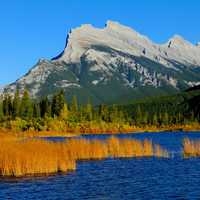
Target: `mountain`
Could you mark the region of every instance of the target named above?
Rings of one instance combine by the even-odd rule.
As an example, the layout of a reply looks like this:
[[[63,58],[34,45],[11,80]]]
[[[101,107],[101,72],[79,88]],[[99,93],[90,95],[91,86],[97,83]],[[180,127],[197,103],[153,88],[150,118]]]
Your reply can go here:
[[[85,102],[89,99],[96,104],[102,103],[121,102],[153,95],[172,94],[181,90],[200,84],[200,44],[194,45],[184,39],[180,36],[176,35],[164,44],[156,44],[147,37],[142,35],[130,28],[122,25],[116,22],[108,21],[105,27],[101,29],[88,24],[82,26],[71,30],[67,37],[65,48],[63,52],[51,60],[41,59],[38,62],[29,72],[15,82],[5,87],[3,91],[13,94],[18,87],[22,92],[26,86],[34,98],[51,94],[60,89],[64,89],[66,97],[69,101],[75,94],[81,102]]]

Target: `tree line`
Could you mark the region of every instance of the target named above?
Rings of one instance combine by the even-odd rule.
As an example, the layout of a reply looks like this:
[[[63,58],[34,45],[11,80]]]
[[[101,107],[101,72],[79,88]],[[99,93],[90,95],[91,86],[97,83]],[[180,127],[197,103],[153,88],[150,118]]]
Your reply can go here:
[[[68,127],[72,127],[89,122],[93,123],[97,125],[101,122],[117,124],[127,124],[131,126],[138,126],[142,127],[147,126],[170,126],[178,124],[186,124],[200,121],[199,119],[192,110],[187,110],[187,105],[182,102],[177,98],[173,99],[171,98],[158,98],[152,101],[148,100],[143,102],[138,102],[127,105],[103,105],[93,106],[90,101],[85,105],[80,105],[75,95],[70,103],[66,102],[64,91],[62,90],[54,94],[51,98],[47,97],[44,97],[39,100],[32,99],[29,94],[28,90],[25,90],[21,96],[18,89],[13,97],[8,94],[2,95],[0,102],[0,122],[5,124],[5,122],[10,126],[8,122],[21,119],[20,123],[20,127],[26,127],[24,129],[28,129],[33,126],[37,130],[41,130],[50,120],[52,124],[57,121],[59,126],[61,121]]]
[[[85,105],[79,105],[78,101],[75,95],[69,105],[65,99],[64,91],[62,90],[54,94],[52,98],[44,97],[39,100],[35,100],[30,97],[28,90],[24,91],[21,97],[18,89],[15,93],[14,98],[8,94],[3,95],[0,102],[0,120],[3,121],[15,120],[20,118],[26,121],[44,120],[53,119],[63,120],[67,123],[74,123],[72,124],[83,122],[98,121],[102,121],[110,123],[119,121],[124,123],[125,119],[124,113],[117,108],[119,107],[115,105],[109,106],[105,105],[101,105],[94,107],[90,101]]]

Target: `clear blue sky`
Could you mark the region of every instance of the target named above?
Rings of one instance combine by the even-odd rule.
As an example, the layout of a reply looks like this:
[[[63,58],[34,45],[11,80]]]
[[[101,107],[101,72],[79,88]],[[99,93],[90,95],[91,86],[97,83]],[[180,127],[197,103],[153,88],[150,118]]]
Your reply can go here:
[[[188,40],[194,43],[200,40],[200,0],[6,0],[2,0],[0,6],[0,85],[14,81],[22,75],[36,63],[39,58],[45,58],[49,59],[57,55],[63,50],[67,33],[70,29],[85,23],[90,23],[98,27],[103,27],[108,19],[118,21],[123,24],[130,26],[141,33],[146,35],[154,41],[160,43],[166,42],[170,37],[176,33],[181,35]]]

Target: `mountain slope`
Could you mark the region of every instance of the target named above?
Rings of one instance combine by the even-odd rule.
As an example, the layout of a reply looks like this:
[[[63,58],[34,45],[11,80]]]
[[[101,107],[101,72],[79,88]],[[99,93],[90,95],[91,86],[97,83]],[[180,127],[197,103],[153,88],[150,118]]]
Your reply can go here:
[[[8,92],[13,94],[17,87],[22,91],[27,87],[33,97],[37,97],[46,95],[50,95],[60,88],[65,89],[66,98],[70,100],[73,95],[77,95],[80,102],[86,102],[89,98],[96,104],[100,103],[123,102],[133,99],[158,94],[165,94],[174,93],[180,90],[196,85],[200,83],[200,49],[199,45],[194,45],[185,40],[181,37],[176,35],[165,44],[159,45],[154,43],[149,39],[133,30],[116,22],[108,21],[104,29],[95,28],[91,25],[82,25],[81,27],[71,30],[67,37],[66,46],[63,52],[51,60],[40,60],[26,75],[4,88],[4,92]]]
[[[195,88],[191,88],[185,91],[181,92],[180,92],[174,95],[163,96],[159,96],[137,100],[134,100],[124,105],[119,105],[119,109],[120,108],[132,118],[133,118],[137,117],[139,113],[143,113],[141,114],[145,119],[145,116],[152,120],[153,118],[152,116],[156,115],[157,117],[156,116],[159,124],[159,119],[163,119],[163,115],[172,123],[177,123],[177,120],[182,123],[189,123],[187,122],[192,121],[194,122],[196,120],[200,121],[200,89]],[[167,113],[167,117],[166,117],[166,113]]]

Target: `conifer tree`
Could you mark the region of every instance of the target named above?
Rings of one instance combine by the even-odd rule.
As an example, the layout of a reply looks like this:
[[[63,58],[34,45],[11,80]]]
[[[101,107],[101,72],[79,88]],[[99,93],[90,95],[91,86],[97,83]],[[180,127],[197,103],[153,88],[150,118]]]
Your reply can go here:
[[[3,98],[2,106],[3,110],[3,112],[4,116],[8,116],[8,105],[7,96],[6,94]]]
[[[14,99],[13,102],[13,114],[12,112],[13,118],[14,118],[18,117],[20,112],[20,101],[19,90],[17,89],[15,93]]]
[[[93,116],[92,106],[90,102],[89,100],[85,108],[86,115],[86,119],[87,121],[91,121]]]
[[[120,123],[124,123],[125,121],[125,116],[123,111],[122,110],[118,110],[118,115],[117,119],[118,121],[116,122]]]
[[[158,117],[156,113],[153,115],[152,122],[152,124],[156,126],[158,125]]]
[[[85,111],[85,106],[81,105],[80,104],[79,111],[79,118],[81,122],[85,121],[86,120]]]
[[[162,121],[164,125],[168,125],[169,123],[169,116],[167,112],[165,112],[163,116],[163,120]]]
[[[0,119],[2,119],[4,115],[3,114],[3,108],[2,99],[0,99]]]
[[[64,105],[61,111],[60,116],[61,119],[67,120],[69,116],[69,112],[68,108],[67,103],[64,103]]]
[[[193,110],[191,113],[190,121],[192,122],[196,122],[196,120],[195,115]]]
[[[64,107],[66,102],[65,99],[64,90],[61,90],[58,95],[59,106],[60,112],[62,111]]]
[[[101,119],[102,120],[108,122],[110,119],[108,109],[106,105],[101,104],[99,107],[99,115]]]
[[[11,116],[12,116],[13,111],[13,107],[12,98],[9,94],[8,97],[8,101],[7,99],[8,103],[8,115]]]
[[[31,100],[29,94],[28,90],[25,90],[23,94],[22,101],[21,99],[20,112],[20,116],[23,118],[31,118],[33,113],[33,108]]]
[[[176,120],[178,124],[182,124],[183,120],[182,114],[179,112],[176,118],[178,119]]]
[[[36,102],[34,102],[33,105],[33,117],[35,118],[39,118],[41,116],[40,111],[40,107],[38,103]]]
[[[114,104],[113,106],[112,104],[112,108],[110,112],[110,121],[113,122],[117,122],[118,121],[120,116],[119,115],[118,107]]]
[[[4,97],[3,102],[3,112],[4,116],[11,116],[12,114],[12,109],[13,111],[12,106],[12,100],[11,96],[6,94]]]
[[[48,97],[46,97],[41,100],[39,106],[40,104],[39,108],[40,106],[40,115],[43,119],[45,116],[50,116],[51,114],[51,105],[49,101]]]
[[[65,103],[64,91],[62,89],[61,91],[53,96],[51,108],[53,118],[55,116],[60,116],[62,110],[63,110]]]
[[[58,116],[59,114],[59,107],[58,96],[59,95],[55,94],[52,99],[51,109],[52,117]]]
[[[141,125],[142,121],[143,116],[142,118],[142,112],[140,106],[137,107],[136,116],[136,124]]]
[[[78,106],[77,97],[75,96],[73,96],[71,105],[70,109],[72,112],[73,113],[77,113],[78,111]]]
[[[148,113],[146,112],[143,113],[142,121],[143,125],[147,125],[148,123]]]

